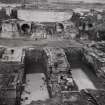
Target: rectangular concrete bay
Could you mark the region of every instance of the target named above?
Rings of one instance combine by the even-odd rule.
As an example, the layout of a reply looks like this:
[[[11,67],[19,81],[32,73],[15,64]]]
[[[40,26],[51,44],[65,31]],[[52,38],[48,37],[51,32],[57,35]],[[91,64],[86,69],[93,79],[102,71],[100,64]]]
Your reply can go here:
[[[44,80],[42,78],[44,77],[45,79],[45,75],[42,73],[35,73],[31,74],[27,74],[26,76],[26,79],[27,83],[24,91],[22,95],[22,100],[23,98],[22,105],[26,105],[30,103],[31,101],[44,100],[48,99],[49,97],[49,93],[48,92],[46,83],[44,83]],[[28,98],[26,101],[25,98],[28,97]]]
[[[89,78],[81,68],[77,68],[79,69],[74,69],[71,71],[72,73],[73,78],[76,83],[78,86],[79,90],[83,89],[87,89],[85,88],[90,89],[96,89],[96,88],[92,82]]]

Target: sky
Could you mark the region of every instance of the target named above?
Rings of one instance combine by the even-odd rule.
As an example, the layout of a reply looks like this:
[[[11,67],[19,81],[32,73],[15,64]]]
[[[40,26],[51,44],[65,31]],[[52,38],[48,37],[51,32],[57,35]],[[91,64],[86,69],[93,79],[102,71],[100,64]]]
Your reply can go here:
[[[90,2],[90,3],[93,2],[99,2],[103,3],[104,2],[105,4],[105,0],[57,0],[59,1],[63,1],[61,2],[66,1],[79,1]],[[47,0],[50,1],[58,1],[56,0]]]
[[[57,1],[62,2],[67,2],[74,1],[72,2],[77,1],[82,1],[90,3],[95,3],[93,2],[97,3],[95,2],[105,3],[105,0],[47,0],[51,2],[52,2],[56,1],[55,2]],[[6,2],[11,1],[25,1],[23,0],[0,0],[1,1],[8,1]],[[34,0],[25,0],[28,1],[36,1]],[[40,0],[42,1],[44,0]]]
[[[90,2],[105,2],[105,0],[82,0],[80,1]],[[78,1],[80,0],[71,0],[74,1]]]

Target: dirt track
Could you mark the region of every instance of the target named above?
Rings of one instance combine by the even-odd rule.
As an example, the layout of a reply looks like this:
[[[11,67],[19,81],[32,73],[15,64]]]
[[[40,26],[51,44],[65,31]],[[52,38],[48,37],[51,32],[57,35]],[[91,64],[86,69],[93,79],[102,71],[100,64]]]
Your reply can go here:
[[[73,40],[59,39],[61,40],[57,39],[55,39],[51,40],[53,39],[47,40],[49,39],[42,39],[44,40],[41,39],[36,41],[34,40],[30,40],[16,39],[0,39],[0,45],[12,47],[22,47],[26,46],[24,47],[33,46],[37,46],[41,47],[45,46],[60,47],[64,47],[62,48],[73,46],[79,47],[83,46],[83,45]]]

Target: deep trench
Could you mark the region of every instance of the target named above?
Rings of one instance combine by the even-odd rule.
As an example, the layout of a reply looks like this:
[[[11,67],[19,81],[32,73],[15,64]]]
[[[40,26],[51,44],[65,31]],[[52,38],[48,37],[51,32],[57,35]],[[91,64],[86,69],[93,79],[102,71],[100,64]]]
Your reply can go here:
[[[49,89],[47,82],[48,84],[48,80],[47,77],[48,79],[47,72],[47,56],[45,52],[43,52],[45,51],[39,48],[37,49],[38,48],[31,50],[26,50],[25,59],[25,81],[26,85],[27,83],[26,79],[27,81],[26,77],[29,75],[38,74],[44,74],[46,79],[45,79],[47,91],[48,91],[48,95],[51,99],[51,92],[50,87]],[[35,75],[36,77],[37,80],[37,75]],[[41,77],[42,79],[43,81],[43,77]],[[35,84],[37,84],[36,82]],[[41,88],[40,86],[39,88]]]
[[[45,73],[45,75],[47,71],[45,70],[47,69],[46,64],[46,54],[42,51],[38,50],[34,50],[32,51],[28,51],[26,52],[25,61],[25,70],[26,74],[35,73]]]
[[[79,84],[82,88],[83,83],[87,84],[86,85],[86,88],[89,89],[103,89],[104,88],[102,84],[101,83],[100,79],[96,76],[94,68],[89,64],[85,63],[82,59],[83,55],[83,51],[81,54],[78,50],[77,52],[78,54],[65,51],[65,53],[67,57],[67,59],[71,67],[71,71],[74,79],[75,80],[80,81],[80,82],[82,84]],[[87,77],[90,82],[89,84],[88,80],[86,83],[86,79]],[[80,80],[84,81],[82,83]],[[78,84],[76,85],[79,87]],[[85,88],[84,86],[83,88]]]

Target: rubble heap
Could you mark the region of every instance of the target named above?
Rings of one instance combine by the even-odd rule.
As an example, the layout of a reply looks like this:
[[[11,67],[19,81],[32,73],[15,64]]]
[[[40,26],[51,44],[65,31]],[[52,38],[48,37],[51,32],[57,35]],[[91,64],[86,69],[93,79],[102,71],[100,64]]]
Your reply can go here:
[[[105,91],[103,90],[89,90],[85,89],[87,90],[81,90],[80,92],[76,92],[72,93],[68,92],[65,94],[64,93],[62,97],[63,101],[63,104],[68,105],[68,104],[75,105],[82,105],[80,104],[85,105],[104,105],[105,103],[104,99],[105,97]]]
[[[48,78],[49,76],[48,84],[51,90],[52,97],[56,96],[60,96],[61,95],[61,91],[70,91],[75,89],[75,87],[76,87],[73,79],[72,76],[69,63],[68,62],[65,54],[63,50],[64,49],[58,48],[49,47],[44,49],[48,57]]]
[[[43,104],[46,105],[104,105],[105,103],[104,98],[105,100],[105,91],[103,90],[89,90],[85,89],[87,90],[82,90],[79,92],[75,92],[75,91],[71,93],[72,92],[68,92],[62,93],[62,96],[61,97],[59,96],[49,99],[45,101],[34,101],[30,104],[28,105],[40,105],[38,104],[43,105]]]

